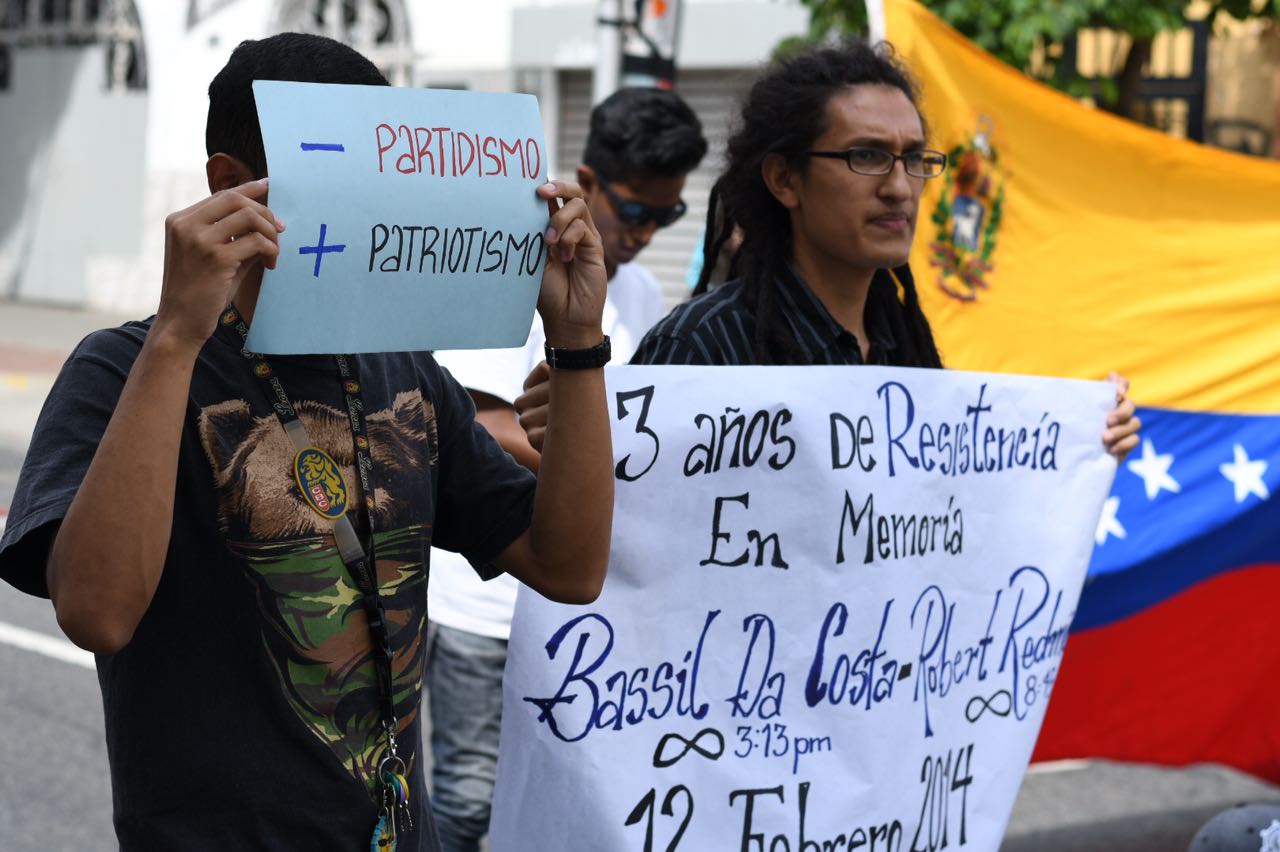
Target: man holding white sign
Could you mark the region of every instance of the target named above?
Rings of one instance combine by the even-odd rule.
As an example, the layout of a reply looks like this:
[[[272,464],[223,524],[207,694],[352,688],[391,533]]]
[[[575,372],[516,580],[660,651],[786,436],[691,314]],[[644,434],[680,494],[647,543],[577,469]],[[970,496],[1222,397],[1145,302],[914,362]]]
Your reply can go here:
[[[558,602],[589,602],[600,592],[610,536],[613,484],[602,372],[609,346],[600,329],[606,277],[601,241],[576,185],[540,182],[536,169],[500,176],[514,204],[542,204],[551,214],[537,244],[549,246],[538,301],[554,366],[552,395],[573,429],[550,430],[538,478],[514,463],[478,425],[469,397],[428,354],[261,356],[246,346],[266,269],[302,266],[302,277],[330,262],[340,243],[320,228],[318,243],[283,251],[287,223],[267,206],[266,160],[251,85],[266,79],[328,84],[386,87],[378,69],[350,48],[321,37],[286,34],[240,45],[210,86],[207,174],[212,197],[167,217],[164,290],[156,317],[90,335],[68,360],[39,419],[0,548],[0,576],[24,591],[51,598],[67,637],[97,654],[121,849],[439,850],[425,791],[419,745],[428,552],[432,543],[464,553],[482,577],[506,572]],[[342,153],[331,139],[303,139],[302,156]],[[409,111],[423,93],[406,90],[391,98]],[[278,202],[298,197],[301,188],[280,184]],[[338,205],[315,186],[322,205]]]
[[[908,259],[914,234],[922,185],[946,169],[946,154],[928,149],[914,81],[893,55],[856,40],[791,56],[768,69],[751,89],[736,134],[729,140],[727,167],[715,184],[707,218],[709,258],[715,258],[728,241],[742,239],[731,266],[735,279],[678,307],[644,338],[631,363],[679,365],[861,365],[942,367],[942,359],[918,301]],[[1103,442],[1120,460],[1137,445],[1139,425],[1124,379],[1118,379],[1118,405],[1108,417]],[[535,445],[549,415],[544,374],[534,373],[516,407]]]
[[[716,184],[708,215],[712,258],[739,228],[742,242],[732,265],[739,278],[678,308],[648,334],[632,361],[641,364],[869,364],[922,367],[943,366],[908,265],[923,182],[943,174],[948,155],[928,148],[914,80],[892,53],[855,40],[837,46],[811,50],[775,64],[756,82],[744,107],[741,125],[730,141],[727,167]],[[1139,424],[1121,378],[1117,404],[1102,440],[1119,459],[1136,446]]]
[[[737,226],[744,240],[734,262],[739,278],[673,312],[645,340],[632,363],[696,365],[872,365],[859,370],[629,371],[610,374],[620,494],[610,584],[587,616],[522,600],[513,637],[494,835],[498,844],[533,834],[542,848],[799,852],[997,847],[1057,672],[1100,509],[1114,470],[1090,425],[1106,415],[1105,449],[1122,457],[1137,441],[1132,403],[1100,386],[1067,381],[882,369],[942,366],[907,267],[922,183],[945,169],[946,155],[929,150],[910,77],[892,57],[858,42],[795,55],[768,70],[751,90],[717,190],[723,221],[710,211],[712,257]],[[531,754],[552,755],[565,771],[529,799]],[[516,405],[532,435],[546,422],[545,387],[535,386]],[[591,801],[574,800],[572,833],[557,828],[567,814],[552,803],[591,790]]]

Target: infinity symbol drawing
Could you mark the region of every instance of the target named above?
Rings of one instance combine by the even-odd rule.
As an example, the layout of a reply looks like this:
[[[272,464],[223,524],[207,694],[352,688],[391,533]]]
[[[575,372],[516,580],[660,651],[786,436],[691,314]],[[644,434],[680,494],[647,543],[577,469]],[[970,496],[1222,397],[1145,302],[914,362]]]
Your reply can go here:
[[[714,728],[706,728],[694,735],[690,740],[675,733],[666,734],[660,740],[654,754],[653,763],[654,768],[667,768],[678,762],[693,751],[712,761],[718,760],[724,754],[725,742],[722,734]],[[672,758],[666,755],[668,745],[673,742],[683,744],[683,749]],[[705,737],[713,740],[714,744],[710,749],[705,747],[700,743]]]
[[[1007,717],[1012,711],[1012,696],[1009,690],[1002,689],[996,692],[988,699],[980,695],[973,696],[967,704],[965,712],[966,718],[970,723],[974,723],[980,719],[984,713],[988,711],[1000,717]],[[1003,708],[996,706],[998,699],[1003,699]],[[979,706],[975,711],[975,704]]]

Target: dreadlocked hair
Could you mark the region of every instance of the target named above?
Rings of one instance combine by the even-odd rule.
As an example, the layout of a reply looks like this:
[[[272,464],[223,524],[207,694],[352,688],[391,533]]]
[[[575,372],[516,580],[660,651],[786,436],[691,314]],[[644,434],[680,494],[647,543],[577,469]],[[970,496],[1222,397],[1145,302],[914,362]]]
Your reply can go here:
[[[876,47],[854,38],[837,44],[812,48],[775,60],[749,90],[736,128],[728,143],[726,168],[713,186],[708,208],[703,269],[694,293],[706,292],[714,262],[736,226],[742,231],[742,244],[734,256],[732,268],[738,274],[755,321],[754,348],[758,363],[796,363],[801,355],[790,329],[776,303],[776,281],[786,273],[793,252],[789,211],[770,193],[761,173],[766,156],[778,154],[794,169],[801,170],[807,165],[805,153],[825,129],[829,99],[852,85],[887,85],[902,91],[919,112],[916,84],[886,43]],[[893,361],[902,366],[941,367],[941,359],[910,276],[901,276],[902,299],[894,286],[872,286],[866,307],[885,317],[897,343]]]
[[[727,215],[721,199],[720,189],[723,177],[714,183],[710,191],[707,216],[703,236],[702,252],[703,260],[698,279],[692,291],[694,298],[709,291],[722,253],[733,235],[735,224]],[[736,251],[729,262],[727,280],[738,277],[737,262],[738,255]],[[721,283],[718,279],[715,283]]]

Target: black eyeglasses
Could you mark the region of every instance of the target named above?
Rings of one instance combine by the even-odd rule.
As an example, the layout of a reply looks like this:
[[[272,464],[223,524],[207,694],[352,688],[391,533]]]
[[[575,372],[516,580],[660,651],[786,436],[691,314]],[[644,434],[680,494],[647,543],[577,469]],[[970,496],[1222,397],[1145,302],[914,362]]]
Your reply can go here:
[[[878,148],[864,147],[854,147],[843,151],[832,151],[810,150],[805,153],[810,156],[845,160],[850,170],[858,174],[870,176],[881,176],[889,174],[898,160],[903,162],[906,173],[910,176],[927,179],[939,176],[946,169],[947,156],[939,151],[927,150],[910,151],[899,155]]]
[[[637,201],[622,198],[604,179],[597,177],[598,183],[609,199],[620,221],[629,226],[642,227],[652,223],[659,228],[667,227],[677,221],[687,211],[687,205],[682,199],[670,207],[657,207]]]

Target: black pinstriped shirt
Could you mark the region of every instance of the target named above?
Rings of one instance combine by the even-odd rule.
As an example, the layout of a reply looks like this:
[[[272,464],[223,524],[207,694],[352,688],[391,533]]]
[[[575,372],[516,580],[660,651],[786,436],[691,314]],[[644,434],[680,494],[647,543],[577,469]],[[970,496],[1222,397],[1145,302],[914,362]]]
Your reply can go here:
[[[759,363],[753,344],[756,324],[740,280],[732,281],[677,307],[646,334],[630,363],[635,364],[676,365],[750,365]],[[799,359],[788,363],[799,365],[863,365],[859,341],[835,319],[799,276],[789,269],[777,282],[777,306],[789,325],[798,349]],[[871,346],[866,364],[893,365],[896,346],[891,328],[885,318],[874,310],[869,299],[865,323]],[[890,274],[882,269],[874,276],[871,287],[898,287]],[[898,276],[911,275],[905,266],[894,271]]]

